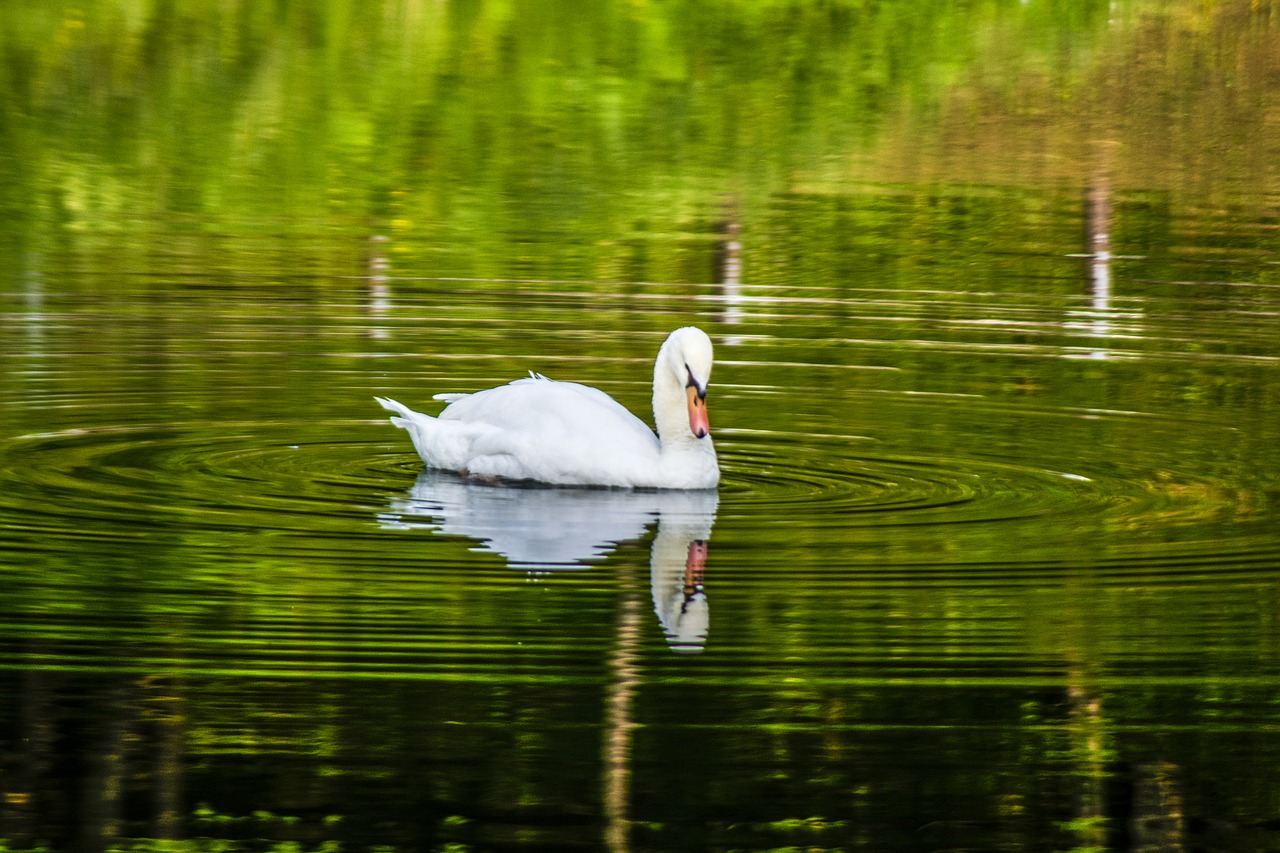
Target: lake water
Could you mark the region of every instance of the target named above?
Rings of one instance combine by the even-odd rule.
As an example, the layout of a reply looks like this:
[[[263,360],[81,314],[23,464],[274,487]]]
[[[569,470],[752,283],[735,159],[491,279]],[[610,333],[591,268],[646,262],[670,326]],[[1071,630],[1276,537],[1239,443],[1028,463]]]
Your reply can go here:
[[[1253,850],[1280,847],[1280,146],[1280,10],[1274,3],[702,4],[403,3],[228,8],[220,4],[36,4],[0,23],[0,315],[0,840],[11,849],[253,851],[672,850]],[[435,413],[432,393],[473,391],[535,372],[600,386],[648,421],[652,360],[666,332],[689,323],[712,335],[717,359],[707,403],[724,478],[717,492],[676,493],[487,485],[424,469],[373,395]]]

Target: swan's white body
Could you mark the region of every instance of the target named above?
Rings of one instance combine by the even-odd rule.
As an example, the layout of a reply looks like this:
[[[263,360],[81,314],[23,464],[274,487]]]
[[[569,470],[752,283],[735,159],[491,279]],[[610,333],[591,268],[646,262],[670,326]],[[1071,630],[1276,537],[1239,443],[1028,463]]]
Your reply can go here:
[[[436,417],[415,412],[393,400],[376,398],[383,407],[397,414],[390,422],[408,431],[420,456],[429,467],[459,472],[472,477],[530,480],[553,484],[684,489],[714,488],[719,482],[719,470],[705,412],[705,395],[712,364],[711,340],[698,328],[686,327],[672,332],[660,349],[654,371],[653,404],[657,434],[603,391],[575,383],[554,381],[538,375],[471,394],[436,394],[449,405]]]

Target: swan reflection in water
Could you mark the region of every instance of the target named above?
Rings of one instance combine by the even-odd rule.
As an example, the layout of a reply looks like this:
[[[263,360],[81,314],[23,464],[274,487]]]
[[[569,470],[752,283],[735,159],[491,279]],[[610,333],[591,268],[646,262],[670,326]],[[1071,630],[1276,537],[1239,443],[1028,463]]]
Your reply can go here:
[[[467,480],[448,472],[426,470],[419,477],[405,498],[396,498],[378,519],[385,528],[429,530],[446,535],[464,536],[481,542],[474,550],[500,554],[511,567],[532,572],[585,569],[604,560],[621,542],[640,539],[656,521],[657,529],[650,549],[651,589],[654,609],[673,651],[698,652],[704,648],[709,627],[709,607],[702,583],[708,543],[719,498],[715,490],[679,491],[644,491],[514,484],[498,485]]]

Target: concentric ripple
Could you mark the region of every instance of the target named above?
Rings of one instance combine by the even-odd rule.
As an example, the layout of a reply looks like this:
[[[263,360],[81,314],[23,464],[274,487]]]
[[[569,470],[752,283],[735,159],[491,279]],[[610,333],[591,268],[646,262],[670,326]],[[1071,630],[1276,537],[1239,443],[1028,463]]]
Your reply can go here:
[[[747,512],[818,513],[809,523],[841,527],[895,524],[963,524],[1078,516],[1123,518],[1157,510],[1170,512],[1177,488],[1163,491],[1141,481],[1141,474],[1114,469],[1057,470],[1023,461],[908,455],[877,455],[875,443],[856,442],[837,436],[809,436],[736,430],[721,453],[732,469],[725,487],[735,506]],[[1206,482],[1195,487],[1191,478],[1181,478],[1184,503],[1206,513],[1221,496]],[[808,450],[803,466],[795,464],[794,451],[802,446]]]
[[[951,417],[954,424],[974,423],[973,431],[1022,436],[1015,441],[951,441],[946,452],[931,456],[918,451],[937,439],[930,431],[902,430],[903,424],[931,423],[929,407],[909,398],[892,401],[893,439],[757,430],[730,430],[719,445],[727,473],[721,525],[748,523],[764,541],[788,519],[803,518],[806,547],[797,561],[815,563],[806,579],[838,584],[841,572],[872,570],[895,582],[918,584],[922,568],[964,584],[983,578],[1003,582],[1051,581],[1083,570],[1101,582],[1207,583],[1231,575],[1258,573],[1280,559],[1274,534],[1275,511],[1261,485],[1187,462],[1191,439],[1227,448],[1245,441],[1231,427],[1187,424],[1139,413],[1001,407],[976,400]],[[772,547],[790,549],[793,538],[783,531]],[[1131,449],[1116,455],[1097,437]],[[1087,435],[1099,445],[1097,454],[1078,436]],[[1165,435],[1181,438],[1182,446],[1158,440]]]
[[[1011,464],[908,457],[888,458],[864,453],[871,448],[836,436],[758,435],[740,451],[734,445],[730,458],[740,473],[730,485],[740,491],[743,506],[772,506],[776,511],[819,511],[818,523],[849,525],[952,523],[1034,517],[1055,513],[1087,511],[1090,505],[1105,502],[1089,477]],[[789,449],[803,443],[817,451],[818,464],[787,468]]]
[[[244,529],[306,532],[327,519],[359,517],[371,498],[410,463],[380,454],[367,442],[318,440],[300,444],[296,430],[274,422],[232,422],[218,425],[216,431],[198,424],[147,424],[29,434],[7,442],[0,473],[8,486],[0,500],[12,531],[38,531],[46,542],[56,533],[112,537],[139,525],[180,524],[187,528]],[[351,433],[358,422],[330,422],[328,431]]]
[[[10,540],[38,537],[43,547],[56,546],[59,537],[116,539],[164,525],[194,530],[290,532],[299,535],[340,531],[354,537],[371,535],[370,523],[422,468],[402,434],[374,420],[311,423],[305,436],[281,423],[244,421],[220,424],[216,431],[195,423],[143,424],[23,435],[7,442],[0,474],[8,485],[0,499]],[[1069,471],[1030,460],[895,453],[864,437],[726,428],[719,439],[725,473],[719,513],[738,518],[804,519],[805,527],[847,533],[880,528],[932,526],[975,530],[987,538],[1009,537],[1040,552],[1074,542],[1083,531],[1109,530],[1114,544],[1140,539],[1156,526],[1166,540],[1171,529],[1256,520],[1237,491],[1203,478],[1140,467],[1144,460],[1088,462]],[[826,559],[842,559],[836,538]],[[1222,532],[1200,531],[1210,538]]]

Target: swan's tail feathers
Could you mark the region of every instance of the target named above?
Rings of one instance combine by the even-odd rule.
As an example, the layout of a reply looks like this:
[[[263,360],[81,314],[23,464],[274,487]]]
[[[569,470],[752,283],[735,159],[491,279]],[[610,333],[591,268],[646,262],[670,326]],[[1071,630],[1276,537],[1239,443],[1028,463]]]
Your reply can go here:
[[[373,397],[385,410],[396,412],[399,418],[392,418],[392,423],[403,429],[413,431],[413,426],[423,420],[436,420],[429,415],[422,414],[411,409],[403,403],[399,403],[387,397]]]
[[[396,401],[386,398],[375,396],[375,400],[385,409],[395,413],[400,416],[390,418],[391,423],[400,428],[408,429],[416,413]]]
[[[428,466],[441,467],[449,467],[447,458],[441,456],[439,447],[441,436],[439,420],[435,417],[414,411],[394,400],[387,398],[375,397],[379,404],[396,415],[389,419],[392,424],[407,431],[418,454]]]

